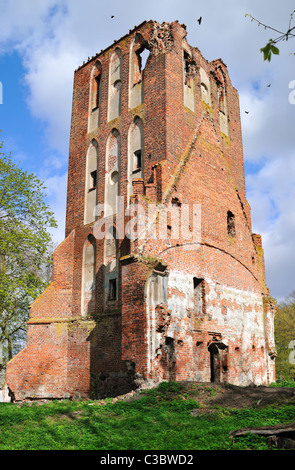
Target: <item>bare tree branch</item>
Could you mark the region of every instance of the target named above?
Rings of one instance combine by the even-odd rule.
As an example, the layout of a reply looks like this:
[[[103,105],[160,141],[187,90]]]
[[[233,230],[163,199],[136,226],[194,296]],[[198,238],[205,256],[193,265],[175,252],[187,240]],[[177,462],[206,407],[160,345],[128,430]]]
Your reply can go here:
[[[268,29],[273,31],[279,34],[275,39],[269,39],[269,40],[265,47],[261,48],[260,50],[264,55],[264,60],[270,61],[272,54],[279,55],[279,49],[274,45],[281,41],[287,41],[290,37],[293,38],[295,37],[295,26],[292,26],[292,23],[295,12],[295,9],[290,15],[288,26],[288,29],[284,32],[277,29],[272,26],[265,24],[259,20],[255,18],[250,14],[245,14],[246,18],[248,15],[251,19],[251,21],[255,21],[258,25],[264,27],[264,29]]]

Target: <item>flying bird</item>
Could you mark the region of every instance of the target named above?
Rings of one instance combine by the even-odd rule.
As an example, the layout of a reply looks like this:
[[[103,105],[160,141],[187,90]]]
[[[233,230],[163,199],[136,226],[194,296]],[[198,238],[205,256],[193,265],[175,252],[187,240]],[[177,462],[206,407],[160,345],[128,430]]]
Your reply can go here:
[[[114,18],[114,15],[112,15],[111,18]]]
[[[249,111],[245,111],[246,114],[249,114]]]
[[[270,87],[271,85],[272,84],[268,84],[267,87]]]
[[[200,25],[202,20],[202,16],[197,20],[199,24]]]

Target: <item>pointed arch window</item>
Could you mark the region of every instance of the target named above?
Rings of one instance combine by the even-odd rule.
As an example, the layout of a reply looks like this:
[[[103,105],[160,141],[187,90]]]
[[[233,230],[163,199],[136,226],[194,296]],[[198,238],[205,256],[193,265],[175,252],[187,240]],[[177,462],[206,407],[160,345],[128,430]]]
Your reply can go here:
[[[98,143],[94,139],[89,146],[86,158],[86,166],[85,189],[85,202],[84,223],[88,224],[95,221],[95,208],[97,201],[98,172]]]
[[[201,95],[201,100],[209,106],[211,106],[211,86],[209,78],[207,74],[204,69],[200,67],[200,79]]]
[[[101,65],[99,61],[97,61],[94,66],[92,70],[90,80],[89,103],[89,111],[88,128],[88,132],[91,132],[96,129],[99,125],[99,110],[100,106],[101,84],[101,79],[102,69]]]
[[[83,316],[93,315],[95,312],[95,286],[96,264],[96,249],[95,238],[90,234],[84,244],[83,251],[82,281],[81,298],[81,312]]]
[[[146,63],[148,59],[149,54],[149,50],[146,43],[143,38],[139,33],[136,33],[131,45],[130,54],[129,79],[129,106],[131,109],[143,103],[143,97],[144,93],[143,84],[145,68]]]
[[[135,117],[133,122],[129,129],[128,144],[129,149],[128,150],[128,202],[133,192],[132,183],[133,179],[144,179],[144,165],[143,126],[143,122],[139,117]]]
[[[107,232],[105,238],[104,258],[105,272],[105,304],[109,301],[113,301],[118,300],[118,276],[119,254],[119,243],[117,229],[112,225]]]
[[[183,50],[183,93],[184,105],[190,109],[191,111],[195,112],[195,85],[193,76],[195,68],[195,63],[191,55],[187,50]]]
[[[118,47],[113,54],[110,61],[109,72],[109,91],[108,114],[108,122],[118,117],[121,113],[121,90],[122,80],[121,76],[122,72],[122,60],[121,51]]]
[[[190,58],[189,54],[185,51],[183,53],[183,58],[184,76],[184,81],[185,85],[190,86],[190,78],[189,74],[190,66]]]
[[[226,95],[224,87],[220,86],[218,89],[218,100],[219,108],[220,128],[220,132],[225,133],[223,134],[228,135],[228,119],[227,104]]]
[[[106,165],[105,188],[105,201],[106,205],[105,212],[105,216],[116,214],[118,211],[119,204],[120,186],[120,135],[117,129],[114,128],[109,136],[107,141],[106,156]]]

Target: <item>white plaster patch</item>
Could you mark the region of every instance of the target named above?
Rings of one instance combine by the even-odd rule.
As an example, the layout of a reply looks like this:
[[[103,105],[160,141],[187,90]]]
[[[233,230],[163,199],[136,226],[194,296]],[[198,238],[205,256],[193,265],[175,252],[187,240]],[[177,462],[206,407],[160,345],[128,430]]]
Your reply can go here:
[[[210,279],[205,279],[205,305],[206,309],[205,316],[201,318],[206,323],[206,329],[210,330],[210,325],[212,321],[212,330],[222,334],[222,340],[233,353],[238,344],[239,348],[236,354],[235,367],[240,368],[239,379],[236,375],[235,380],[237,384],[246,385],[253,381],[257,384],[266,383],[267,357],[267,342],[266,319],[264,314],[262,296],[251,290],[242,290],[217,283]],[[194,306],[194,279],[192,275],[174,270],[169,273],[167,285],[167,308],[170,313],[169,324],[166,324],[165,337],[170,337],[184,342],[189,349],[194,348],[193,330],[195,317]],[[152,363],[164,339],[163,334],[156,331],[156,316],[155,307],[160,300],[163,304],[163,299],[158,291],[162,289],[160,281],[150,280],[149,283],[147,299],[149,307],[149,358]],[[265,360],[265,365],[260,362]]]
[[[168,308],[176,315],[181,318],[185,314],[186,314],[188,309],[193,308],[193,280],[192,276],[176,271],[172,271],[169,273],[168,284],[168,292],[169,294],[169,289],[178,290],[181,295],[173,294],[168,295]]]

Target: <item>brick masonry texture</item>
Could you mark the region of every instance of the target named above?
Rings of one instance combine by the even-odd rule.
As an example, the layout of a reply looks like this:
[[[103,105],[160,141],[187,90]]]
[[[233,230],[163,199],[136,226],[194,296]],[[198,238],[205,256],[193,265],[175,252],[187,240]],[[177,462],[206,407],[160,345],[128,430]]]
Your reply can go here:
[[[275,354],[273,324],[274,310],[265,281],[264,262],[261,236],[252,233],[250,207],[246,198],[243,155],[238,93],[231,83],[226,66],[221,59],[207,62],[198,48],[188,45],[186,27],[177,22],[161,24],[147,20],[106,49],[90,59],[75,71],[74,80],[68,175],[66,230],[65,239],[54,253],[52,283],[31,307],[26,346],[8,363],[6,381],[15,400],[119,395],[143,384],[153,384],[163,380],[176,380],[229,382],[237,385],[268,384],[275,380]],[[124,202],[124,211],[104,219],[119,232],[133,219],[125,210],[141,207],[143,224],[136,220],[143,233],[131,240],[124,234],[113,244],[96,235],[102,217],[98,212],[90,223],[85,219],[86,204],[103,204],[110,189],[106,161],[118,166],[118,182],[113,186]],[[142,124],[141,168],[135,169],[132,183],[130,168],[135,155],[130,150],[133,144],[132,131],[138,122]],[[98,156],[95,172],[91,172],[93,187],[87,186],[90,176],[89,149],[94,140]],[[173,214],[181,214],[189,232],[175,235],[175,220]],[[106,156],[110,135],[115,136],[119,155]],[[168,231],[164,237],[159,236],[159,221],[166,206],[171,210],[161,227]],[[140,55],[145,48],[149,54],[144,70],[140,70]],[[94,87],[99,88],[97,106],[92,109]],[[191,239],[197,228],[198,239]],[[115,117],[108,121],[110,110]],[[199,214],[193,219],[192,210]]]

